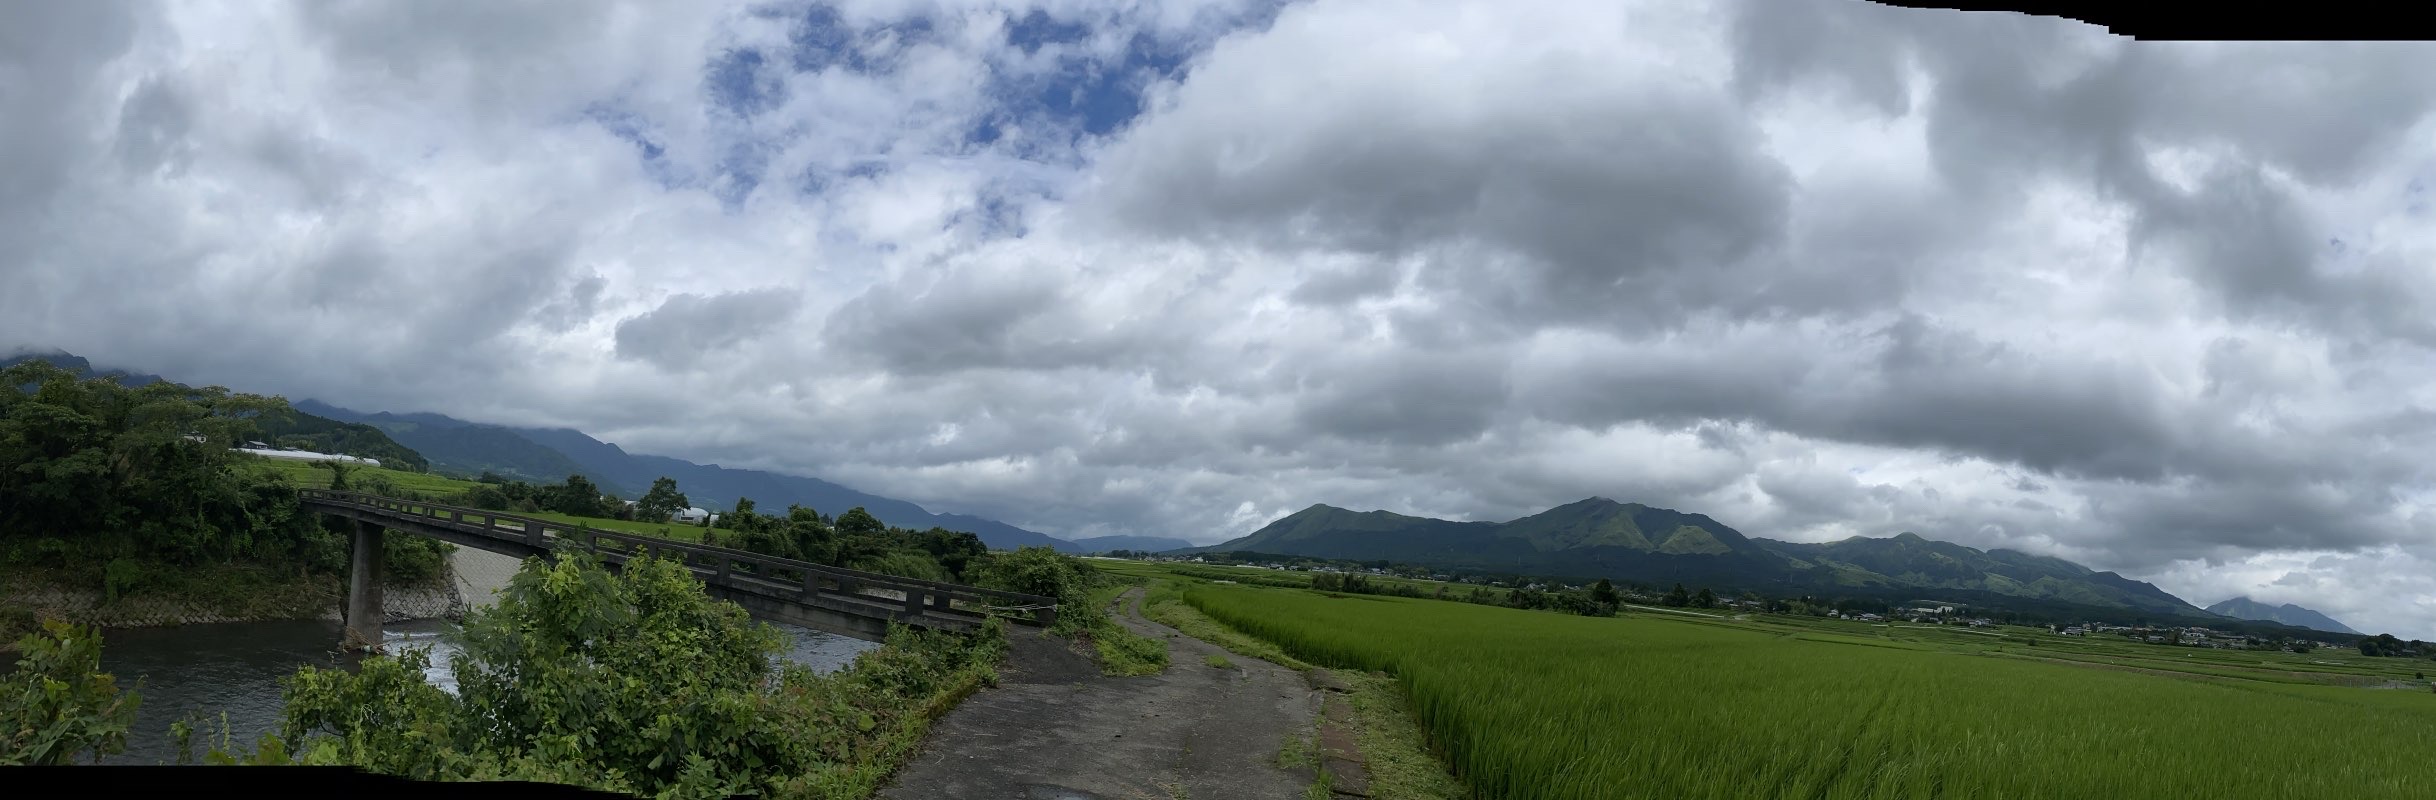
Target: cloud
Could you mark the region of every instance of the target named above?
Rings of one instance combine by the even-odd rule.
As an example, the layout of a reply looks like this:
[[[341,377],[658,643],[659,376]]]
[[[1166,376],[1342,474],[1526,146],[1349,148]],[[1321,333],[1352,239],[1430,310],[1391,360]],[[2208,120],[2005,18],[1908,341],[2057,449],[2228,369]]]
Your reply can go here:
[[[1904,532],[2054,555],[2156,581],[2198,603],[2242,592],[2429,639],[2436,588],[2372,572],[2436,547],[2436,392],[2428,187],[2435,181],[2436,48],[2411,44],[2139,43],[2064,20],[1833,3],[1117,2],[797,2],[720,4],[303,3],[208,11],[177,5],[19,4],[0,13],[0,344],[57,347],[135,370],[366,407],[581,428],[637,451],[798,473],[1059,534],[1149,533],[1216,542],[1313,503],[1500,520],[1595,494],[1703,512],[1755,535],[1804,540]]]
[[[762,289],[705,296],[686,293],[672,296],[655,309],[618,322],[613,339],[618,357],[647,361],[671,371],[688,371],[695,363],[711,357],[783,322],[793,313],[799,300],[784,289]]]

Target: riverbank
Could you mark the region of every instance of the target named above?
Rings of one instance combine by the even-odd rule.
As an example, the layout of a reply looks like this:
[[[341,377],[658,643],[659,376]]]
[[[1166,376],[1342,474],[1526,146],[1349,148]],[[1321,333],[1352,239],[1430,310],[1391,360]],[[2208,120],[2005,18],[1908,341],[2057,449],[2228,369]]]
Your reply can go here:
[[[332,574],[307,574],[250,565],[207,565],[180,571],[176,582],[113,598],[93,581],[55,571],[13,569],[0,578],[0,651],[12,649],[14,640],[47,618],[110,629],[270,621],[340,621],[343,617],[344,580]],[[384,620],[460,619],[469,608],[462,584],[450,568],[435,580],[383,587]]]

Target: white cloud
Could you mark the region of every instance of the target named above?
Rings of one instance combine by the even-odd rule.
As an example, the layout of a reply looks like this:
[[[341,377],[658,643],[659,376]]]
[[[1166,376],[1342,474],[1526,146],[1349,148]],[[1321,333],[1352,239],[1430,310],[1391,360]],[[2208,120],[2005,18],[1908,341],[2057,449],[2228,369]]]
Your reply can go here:
[[[1900,532],[2048,553],[2156,579],[2196,603],[2241,592],[2428,639],[2434,590],[2399,570],[2436,545],[2426,454],[2436,442],[2429,209],[2436,49],[2421,45],[2155,45],[2065,23],[1829,4],[1307,2],[1269,12],[1251,4],[971,3],[610,4],[322,3],[218,9],[172,4],[20,4],[0,15],[0,346],[55,346],[130,368],[359,406],[578,427],[639,451],[814,474],[859,488],[1062,534],[1149,533],[1217,541],[1313,503],[1494,520],[1597,494],[1706,513],[1755,535],[1807,540]],[[1086,128],[1125,112],[1143,84],[1149,110],[1095,135]]]

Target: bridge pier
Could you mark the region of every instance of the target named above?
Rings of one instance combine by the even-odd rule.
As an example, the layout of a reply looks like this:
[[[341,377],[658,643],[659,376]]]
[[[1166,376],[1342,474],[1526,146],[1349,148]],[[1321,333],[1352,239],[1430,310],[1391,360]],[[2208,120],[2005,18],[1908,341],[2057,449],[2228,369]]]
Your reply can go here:
[[[382,626],[384,615],[381,581],[384,564],[384,535],[382,526],[369,520],[356,520],[352,539],[351,566],[342,647],[350,651],[377,651],[382,641]]]

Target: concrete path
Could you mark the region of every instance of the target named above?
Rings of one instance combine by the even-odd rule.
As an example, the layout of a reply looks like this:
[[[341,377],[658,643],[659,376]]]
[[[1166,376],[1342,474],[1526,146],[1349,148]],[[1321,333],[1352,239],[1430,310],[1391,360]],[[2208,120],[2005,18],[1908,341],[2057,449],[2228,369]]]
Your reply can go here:
[[[1011,633],[1008,661],[999,686],[973,695],[934,725],[922,752],[880,796],[897,800],[1285,800],[1300,797],[1313,778],[1309,771],[1280,768],[1276,760],[1291,737],[1310,737],[1322,701],[1301,674],[1270,663],[1231,654],[1139,616],[1140,588],[1121,597],[1118,621],[1135,632],[1168,640],[1171,664],[1163,674],[1133,678],[1102,676],[1093,662],[1062,640],[1033,633]],[[1209,655],[1222,655],[1232,666],[1223,669],[1207,664]]]

